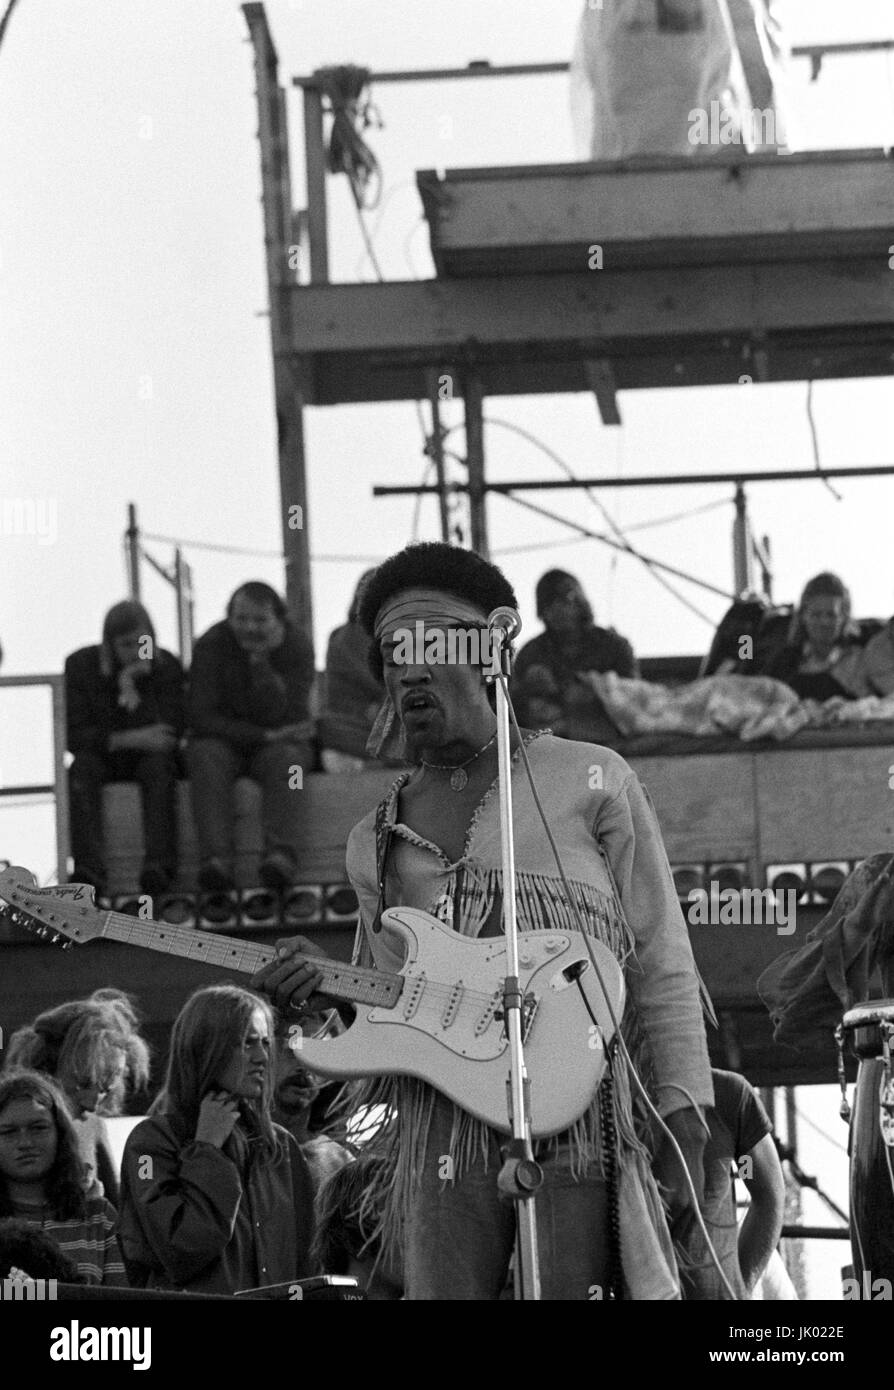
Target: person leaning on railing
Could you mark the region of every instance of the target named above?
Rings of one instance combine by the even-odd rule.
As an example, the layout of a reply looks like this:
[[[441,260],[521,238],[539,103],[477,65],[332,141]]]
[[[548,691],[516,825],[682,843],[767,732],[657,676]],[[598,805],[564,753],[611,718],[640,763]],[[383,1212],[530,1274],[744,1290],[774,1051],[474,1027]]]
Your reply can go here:
[[[559,737],[612,743],[620,734],[585,674],[613,672],[625,678],[640,675],[631,643],[613,629],[596,626],[592,609],[577,578],[562,570],[551,570],[542,576],[535,589],[537,614],[544,624],[544,632],[525,644],[518,653],[512,680],[512,691],[520,722],[537,727],[549,727]]]
[[[811,579],[805,586],[792,622],[786,646],[761,672],[788,685],[803,699],[822,701],[834,698],[855,699],[870,692],[861,673],[863,655],[860,629],[852,619],[850,592],[838,576],[830,572],[822,572]]]
[[[177,856],[175,802],[177,772],[176,749],[184,727],[183,671],[177,657],[157,646],[153,624],[144,606],[128,599],[113,606],[105,616],[101,644],[78,649],[66,659],[65,672],[68,750],[75,756],[69,774],[71,839],[74,867],[71,882],[92,884],[100,895],[105,893],[106,872],[102,810],[103,786],[110,781],[137,781],[141,788],[145,845],[140,885],[143,892],[153,896],[165,892],[175,875]]]
[[[233,888],[233,788],[237,776],[248,776],[260,783],[262,795],[263,859],[259,870],[262,883],[276,890],[292,883],[297,867],[296,847],[303,811],[295,769],[309,770],[313,759],[313,724],[309,717],[309,698],[315,675],[312,645],[289,621],[284,601],[268,584],[250,581],[236,590],[228,604],[226,618],[209,629],[195,644],[190,676],[188,761],[194,818],[200,856],[199,884],[205,891],[225,891]]]
[[[364,585],[375,571],[371,570],[363,574],[356,587],[345,624],[333,630],[328,640],[323,692],[323,705],[317,722],[323,769],[328,772],[345,772],[361,770],[370,761],[366,746],[384,697],[384,687],[371,671],[367,658],[368,638],[357,619],[358,607]]]

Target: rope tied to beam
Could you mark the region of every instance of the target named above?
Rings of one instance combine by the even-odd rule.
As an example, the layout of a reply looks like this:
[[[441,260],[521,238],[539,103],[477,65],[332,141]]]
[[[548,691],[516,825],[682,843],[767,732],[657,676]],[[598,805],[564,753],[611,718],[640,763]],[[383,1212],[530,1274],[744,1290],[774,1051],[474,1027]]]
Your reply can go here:
[[[381,193],[381,171],[378,159],[363,137],[365,130],[383,128],[382,116],[369,97],[370,70],[354,65],[341,65],[319,69],[316,74],[322,92],[328,98],[334,118],[327,153],[327,167],[331,173],[344,173],[348,178],[357,207],[361,209],[372,209],[378,204]]]

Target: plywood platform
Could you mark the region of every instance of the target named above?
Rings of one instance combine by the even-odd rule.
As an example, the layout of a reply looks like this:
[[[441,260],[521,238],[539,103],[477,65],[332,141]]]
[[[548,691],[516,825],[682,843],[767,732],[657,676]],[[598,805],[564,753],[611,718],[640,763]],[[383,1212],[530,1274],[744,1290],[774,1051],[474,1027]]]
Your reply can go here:
[[[870,150],[751,155],[735,148],[689,159],[639,159],[616,163],[588,163],[419,172],[417,183],[429,225],[432,252],[439,277],[588,272],[594,245],[601,247],[603,271],[674,265],[740,264],[874,256],[886,260],[894,237],[894,160],[883,150]]]

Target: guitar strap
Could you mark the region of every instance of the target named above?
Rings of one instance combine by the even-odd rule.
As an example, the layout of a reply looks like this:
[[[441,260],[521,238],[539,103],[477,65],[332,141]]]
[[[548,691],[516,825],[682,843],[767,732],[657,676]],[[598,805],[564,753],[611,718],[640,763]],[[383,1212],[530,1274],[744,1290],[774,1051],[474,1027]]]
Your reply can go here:
[[[376,935],[381,931],[381,920],[385,907],[385,886],[387,858],[395,826],[393,815],[389,815],[389,810],[393,803],[393,799],[390,794],[377,807],[375,823],[376,865],[376,873],[378,888],[378,899],[371,930]]]

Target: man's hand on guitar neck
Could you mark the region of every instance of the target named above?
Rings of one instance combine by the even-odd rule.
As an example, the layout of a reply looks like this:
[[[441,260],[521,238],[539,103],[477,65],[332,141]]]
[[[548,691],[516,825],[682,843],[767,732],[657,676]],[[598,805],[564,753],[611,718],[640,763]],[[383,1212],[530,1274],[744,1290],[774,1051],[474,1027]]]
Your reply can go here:
[[[279,939],[276,943],[276,958],[254,975],[249,982],[251,987],[267,995],[280,1010],[305,1013],[317,1012],[331,1008],[337,1002],[317,990],[323,978],[318,968],[306,960],[308,956],[318,958],[326,955],[317,944],[302,936]]]

